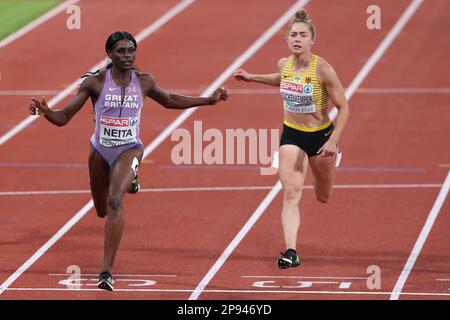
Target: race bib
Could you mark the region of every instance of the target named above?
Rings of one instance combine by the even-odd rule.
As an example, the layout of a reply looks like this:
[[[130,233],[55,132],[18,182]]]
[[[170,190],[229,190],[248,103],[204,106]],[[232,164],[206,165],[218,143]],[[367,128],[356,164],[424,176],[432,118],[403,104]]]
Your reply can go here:
[[[102,116],[100,119],[100,144],[106,147],[114,147],[127,144],[136,143],[137,141],[137,134],[138,120],[136,117],[128,118],[122,118],[108,117]]]
[[[280,88],[280,92],[282,97],[284,101],[284,106],[286,111],[298,113],[312,113],[316,112],[316,107],[313,100],[313,96],[314,90],[313,85],[309,84],[304,84],[287,81],[282,81]]]

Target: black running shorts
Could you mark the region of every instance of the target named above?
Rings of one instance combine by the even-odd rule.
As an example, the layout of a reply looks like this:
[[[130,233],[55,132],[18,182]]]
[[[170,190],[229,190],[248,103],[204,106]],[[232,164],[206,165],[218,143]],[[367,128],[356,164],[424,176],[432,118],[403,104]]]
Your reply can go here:
[[[331,135],[334,129],[333,122],[327,127],[318,131],[310,132],[298,130],[290,127],[283,123],[283,130],[282,135],[280,141],[280,146],[287,145],[295,145],[307,153],[308,157],[317,156],[318,151],[327,141]]]

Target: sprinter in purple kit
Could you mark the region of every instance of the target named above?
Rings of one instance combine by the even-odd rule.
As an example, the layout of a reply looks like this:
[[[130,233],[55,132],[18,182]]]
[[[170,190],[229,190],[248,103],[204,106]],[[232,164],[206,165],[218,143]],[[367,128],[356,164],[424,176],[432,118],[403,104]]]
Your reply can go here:
[[[137,44],[132,35],[127,32],[115,32],[108,37],[105,47],[106,52],[111,62],[106,68],[88,75],[81,85],[76,95],[63,110],[53,110],[49,108],[44,98],[40,100],[31,98],[29,109],[32,115],[43,115],[51,123],[58,126],[65,126],[82,107],[90,97],[94,106],[95,116],[95,132],[90,139],[91,147],[89,162],[90,188],[97,214],[100,218],[107,217],[105,225],[104,256],[103,266],[98,284],[99,288],[112,291],[114,282],[111,272],[123,231],[124,223],[124,213],[122,203],[125,192],[133,193],[138,192],[137,173],[143,154],[143,145],[139,137],[140,115],[144,97],[148,96],[167,109],[185,109],[198,106],[212,105],[228,98],[226,90],[222,87],[215,90],[211,97],[191,97],[174,94],[166,91],[159,87],[151,75],[139,72],[134,66]]]

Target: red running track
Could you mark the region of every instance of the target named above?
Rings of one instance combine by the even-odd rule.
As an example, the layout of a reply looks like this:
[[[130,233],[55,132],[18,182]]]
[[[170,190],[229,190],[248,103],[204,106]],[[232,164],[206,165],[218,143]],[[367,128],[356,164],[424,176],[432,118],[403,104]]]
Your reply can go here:
[[[448,113],[444,112],[446,94],[373,94],[357,92],[350,101],[352,114],[342,141],[344,159],[336,180],[348,189],[337,188],[327,206],[317,203],[310,188],[306,190],[301,203],[302,221],[298,248],[305,264],[298,268],[281,272],[275,266],[276,257],[283,246],[279,215],[282,202],[280,193],[200,295],[200,299],[388,299],[408,258],[445,178],[450,154],[442,145],[448,135]],[[190,191],[166,192],[143,192],[126,198],[126,228],[115,267],[117,292],[111,293],[94,290],[103,247],[103,223],[92,210],[21,276],[0,297],[5,299],[187,299],[266,195],[269,190]],[[150,71],[163,87],[202,91],[294,2],[280,0],[275,8],[272,1],[229,2],[214,5],[207,1],[197,1],[160,30],[139,45],[138,63],[142,70]],[[88,188],[87,169],[88,140],[92,129],[89,105],[69,125],[60,130],[40,119],[1,147],[3,191],[42,190],[76,190]],[[366,88],[393,88],[444,87],[448,84],[444,56],[448,50],[438,32],[448,25],[443,14],[448,6],[444,0],[423,4],[362,84]],[[344,85],[348,85],[404,11],[410,1],[381,1],[383,28],[378,32],[365,28],[367,1],[343,1],[331,5],[312,0],[306,7],[318,28],[315,50],[335,67]],[[1,196],[1,245],[0,280],[1,284],[89,200],[89,194]],[[4,78],[9,89],[61,89],[58,84],[68,84],[100,59],[105,35],[119,27],[110,16],[117,13],[118,6],[110,6],[111,13],[100,17],[93,1],[81,2],[83,15],[92,24],[80,38],[70,40],[62,34],[58,50],[70,51],[76,64],[53,58],[46,67],[29,59],[34,79]],[[273,186],[277,176],[261,176],[256,166],[173,166],[169,156],[175,142],[165,141],[150,155],[141,171],[140,180],[144,188],[243,186]],[[279,128],[282,118],[278,94],[234,94],[226,104],[197,110],[182,126],[193,132],[193,121],[202,121],[203,129],[252,128]],[[446,229],[449,208],[447,200],[403,289],[404,293],[424,293],[418,296],[404,295],[400,298],[448,298],[448,269]],[[288,55],[282,30],[243,66],[256,72],[274,72],[278,58]],[[147,100],[142,134],[145,144],[150,142],[180,113],[162,109]],[[174,4],[160,1],[160,6],[147,11],[142,7],[125,19],[123,27],[135,33]],[[12,67],[14,53],[38,37],[67,31],[50,25],[65,18],[59,17],[8,47]],[[82,290],[68,291],[64,281],[69,265],[79,265],[83,274]],[[381,289],[368,290],[366,269],[371,265],[379,265],[382,278]],[[11,110],[10,126],[24,117],[26,106]],[[228,80],[225,85],[229,88],[258,88]],[[381,184],[421,184],[422,188],[401,186],[380,188]],[[46,49],[32,54],[36,62],[46,59]],[[9,98],[5,101],[26,105],[26,98]],[[90,46],[80,45],[87,35],[92,35]],[[99,24],[104,33],[93,34]],[[431,118],[429,109],[440,116]],[[19,167],[31,164],[41,164],[36,167]],[[48,69],[65,71],[51,74]],[[438,45],[441,50],[428,50]],[[426,62],[418,63],[425,54]]]

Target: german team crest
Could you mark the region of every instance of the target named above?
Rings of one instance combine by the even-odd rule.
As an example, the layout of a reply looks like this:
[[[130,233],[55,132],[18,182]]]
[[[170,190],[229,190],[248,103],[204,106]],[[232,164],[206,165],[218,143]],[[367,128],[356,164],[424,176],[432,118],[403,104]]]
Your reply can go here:
[[[311,83],[312,79],[311,81],[311,77],[307,76],[305,79],[305,81],[307,84]]]

